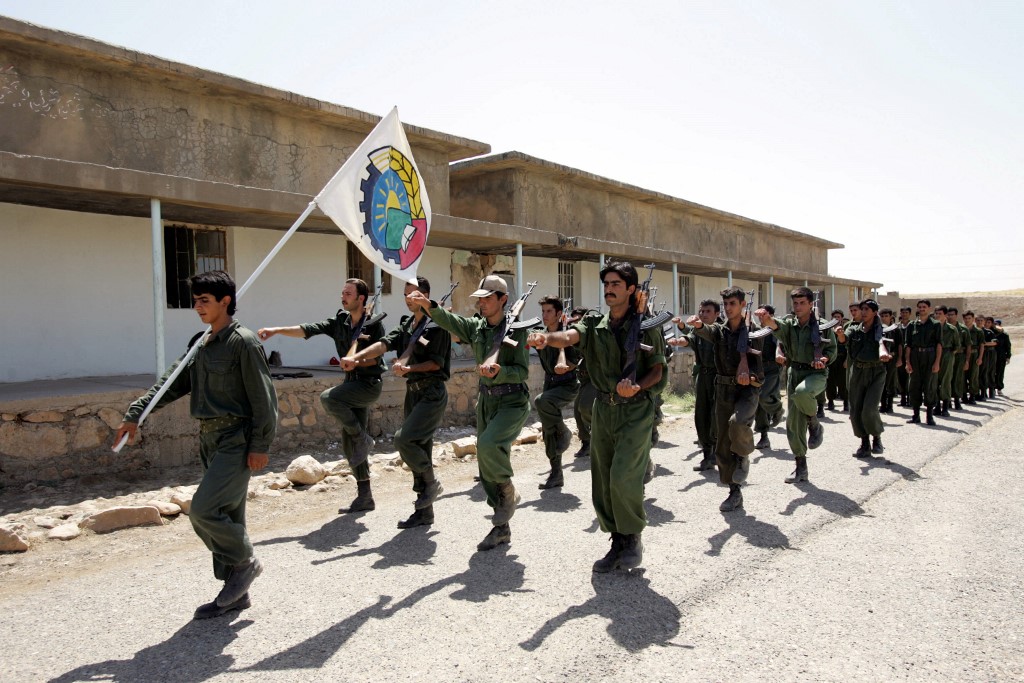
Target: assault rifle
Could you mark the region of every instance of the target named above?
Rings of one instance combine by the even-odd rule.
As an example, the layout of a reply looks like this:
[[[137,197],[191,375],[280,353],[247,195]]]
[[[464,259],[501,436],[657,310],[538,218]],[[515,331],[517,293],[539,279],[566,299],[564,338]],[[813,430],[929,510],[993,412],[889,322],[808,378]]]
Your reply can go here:
[[[525,306],[526,301],[532,293],[538,282],[527,283],[527,290],[520,296],[518,300],[507,309],[503,319],[495,333],[494,342],[490,353],[482,364],[487,365],[495,364],[502,345],[506,344],[516,347],[519,343],[511,336],[515,330],[534,327],[542,321],[537,317],[522,322],[518,320]]]
[[[375,293],[370,301],[364,308],[363,314],[352,333],[351,344],[346,355],[351,356],[356,353],[359,340],[367,337],[362,333],[364,329],[381,321],[387,316],[386,312],[371,318],[374,309],[377,305],[382,292],[383,282],[376,287]]]
[[[819,308],[820,297],[816,294],[814,297],[812,307],[812,321],[818,328],[818,340],[815,344],[814,349],[814,358],[815,362],[822,357],[821,333],[832,329],[841,323],[839,320],[832,319],[823,325],[820,323]]]
[[[395,361],[400,365],[407,365],[413,353],[416,342],[426,345],[430,342],[423,335],[429,329],[436,327],[436,325],[425,313],[420,321],[413,330],[408,344],[402,355]],[[452,295],[459,282],[456,282],[451,285],[449,292],[438,302],[439,307],[443,307]]]
[[[645,266],[648,270],[648,275],[635,292],[635,305],[625,344],[626,361],[621,378],[630,380],[632,384],[636,384],[637,356],[640,351],[648,352],[652,351],[652,347],[642,343],[642,335],[644,331],[654,328],[660,328],[673,317],[667,310],[656,315],[645,318],[648,308],[650,289],[654,270],[656,266],[652,263]]]

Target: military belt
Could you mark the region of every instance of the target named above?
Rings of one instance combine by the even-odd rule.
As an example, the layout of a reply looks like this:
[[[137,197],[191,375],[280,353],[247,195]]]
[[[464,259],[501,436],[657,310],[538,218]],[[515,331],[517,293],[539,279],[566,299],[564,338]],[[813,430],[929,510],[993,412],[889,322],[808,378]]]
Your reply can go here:
[[[798,370],[819,371],[824,371],[824,368],[814,368],[811,364],[793,361],[787,361],[790,368]]]
[[[723,375],[719,374],[716,378],[716,384],[736,386],[739,385],[736,377],[734,376]],[[763,382],[753,375],[750,375],[749,382],[751,386],[758,387],[762,386]]]
[[[867,361],[856,360],[854,363],[854,367],[864,369],[864,368],[877,367],[883,365],[883,361]]]
[[[597,391],[597,399],[608,405],[618,405],[635,403],[649,399],[648,391],[643,390],[631,397],[624,397],[615,392],[607,392]]]
[[[545,374],[545,386],[552,386],[575,382],[577,379],[577,374],[575,370],[561,375],[555,374]]]
[[[911,347],[913,352],[924,353],[936,353],[936,346],[919,347],[915,346],[916,347]]]
[[[200,419],[200,432],[204,434],[215,431],[232,427],[248,421],[249,418],[245,418],[232,415],[228,415],[215,418],[205,419]]]
[[[528,393],[528,388],[523,384],[500,384],[491,386],[487,386],[481,383],[479,386],[480,393],[494,397],[498,397],[518,393]]]
[[[407,391],[416,392],[422,391],[432,386],[436,383],[442,380],[438,377],[428,377],[412,381],[407,381]]]

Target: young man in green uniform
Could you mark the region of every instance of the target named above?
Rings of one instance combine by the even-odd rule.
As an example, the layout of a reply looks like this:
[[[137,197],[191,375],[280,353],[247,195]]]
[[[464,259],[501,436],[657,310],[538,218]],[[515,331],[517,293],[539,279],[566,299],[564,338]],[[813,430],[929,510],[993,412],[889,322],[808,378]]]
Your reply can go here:
[[[394,374],[407,380],[403,424],[394,434],[395,447],[413,474],[413,490],[417,495],[412,516],[398,523],[398,528],[403,529],[432,524],[434,520],[433,503],[443,489],[435,474],[432,457],[434,435],[444,416],[448,401],[446,383],[450,376],[451,335],[445,330],[434,325],[423,332],[415,343],[412,338],[418,327],[428,321],[422,308],[407,302],[407,306],[413,315],[403,316],[399,324],[382,339],[350,357],[341,357],[341,367],[347,371],[356,368],[366,360],[379,357],[389,350],[398,354],[392,364]],[[403,292],[407,296],[415,291],[430,297],[430,282],[425,277],[416,277],[416,284],[407,283]]]
[[[901,398],[900,403],[900,407],[910,407],[909,392],[909,375],[904,361],[906,348],[908,330],[911,319],[912,308],[908,307],[901,307],[899,326],[896,335],[898,359],[897,360],[897,367],[898,381]]]
[[[1003,396],[1005,372],[1005,366],[1010,362],[1010,358],[1012,354],[1012,348],[1011,339],[1002,326],[1002,320],[994,320],[993,330],[996,334],[995,340],[997,344],[995,348],[996,357],[995,388],[998,395]]]
[[[755,418],[754,430],[761,435],[754,447],[759,450],[766,450],[771,448],[767,430],[781,422],[784,412],[781,394],[781,365],[777,362],[778,344],[774,334],[770,334],[762,340],[762,363],[764,370],[764,382],[759,393],[759,403]],[[770,305],[762,306],[769,314],[774,316],[776,310]]]
[[[836,358],[836,340],[821,333],[820,324],[824,321],[813,319],[813,293],[808,287],[799,287],[792,290],[790,296],[794,313],[792,318],[779,319],[772,316],[762,307],[755,312],[763,325],[772,328],[777,339],[784,347],[789,368],[787,390],[787,437],[796,462],[795,472],[786,479],[786,484],[808,481],[807,450],[819,447],[823,440],[823,428],[817,416],[817,396],[825,389],[828,363]]]
[[[839,323],[834,329],[838,341],[836,358],[829,365],[826,386],[827,410],[832,411],[836,410],[835,400],[841,399],[843,403],[843,412],[847,411],[847,390],[849,370],[847,360],[847,353],[843,335],[850,326],[857,323],[856,319],[851,322],[845,320],[843,313],[839,308],[831,312],[831,318]]]
[[[716,369],[714,347],[712,343],[695,335],[680,317],[673,320],[684,334],[675,338],[671,343],[675,346],[690,347],[696,356],[693,370],[695,381],[695,400],[694,419],[699,445],[702,451],[702,459],[693,469],[698,472],[715,468],[716,456],[717,428],[715,418]],[[720,306],[718,301],[707,299],[700,303],[697,316],[704,325],[711,325],[719,322]]]
[[[383,360],[379,358],[367,358],[348,370],[343,383],[322,393],[320,399],[325,411],[339,421],[343,427],[342,446],[357,481],[358,495],[348,507],[339,509],[339,513],[375,510],[370,483],[370,468],[367,459],[374,442],[367,431],[370,407],[379,399],[382,389]],[[364,281],[352,278],[346,281],[341,294],[342,307],[335,316],[320,322],[284,327],[266,327],[258,330],[259,338],[265,341],[278,334],[289,337],[307,339],[319,335],[327,335],[334,340],[339,358],[346,356],[355,340],[357,352],[375,343],[383,337],[384,331],[380,322],[362,327],[358,339],[354,340],[353,335],[367,313],[366,308],[370,290]]]
[[[900,365],[898,358],[898,338],[899,332],[898,328],[889,332],[885,339],[890,340],[885,342],[886,349],[890,357],[884,364],[886,371],[886,378],[881,400],[880,413],[892,413],[894,397],[898,389],[898,369]],[[895,319],[892,309],[883,308],[879,313],[883,327],[888,327],[894,325]]]
[[[589,373],[581,358],[577,365],[577,375],[580,385],[574,404],[574,417],[576,422],[578,436],[581,442],[581,447],[575,455],[576,458],[589,457],[590,453],[591,429],[593,407],[596,396],[596,390],[590,380]],[[578,307],[573,309],[570,319],[570,324],[574,324],[580,321],[586,315],[601,317],[600,314],[585,307]]]
[[[957,330],[958,344],[955,353],[952,370],[951,390],[953,409],[962,410],[961,400],[965,392],[965,371],[967,370],[970,341],[970,335],[965,325],[959,321],[959,312],[957,307],[946,307],[947,322]]]
[[[636,299],[639,282],[636,270],[629,262],[613,262],[600,272],[608,313],[600,318],[586,317],[567,331],[551,333],[535,332],[530,335],[529,345],[539,348],[578,345],[598,394],[594,405],[592,443],[592,488],[593,502],[601,529],[612,534],[610,551],[592,567],[595,572],[609,572],[617,568],[632,569],[642,564],[642,532],[646,525],[646,515],[643,507],[645,474],[650,455],[651,433],[655,411],[654,396],[663,390],[668,380],[664,352],[665,344],[662,329],[654,328],[642,332],[641,341],[650,351],[636,350],[635,381],[627,365],[626,337],[635,316],[643,316]]]
[[[527,381],[529,374],[529,350],[526,344],[527,329],[511,330],[511,338],[516,344],[507,344],[494,337],[499,334],[504,335],[505,308],[508,298],[508,288],[505,279],[491,274],[480,281],[479,288],[469,296],[478,299],[479,317],[466,317],[446,311],[420,292],[412,292],[406,297],[409,304],[421,307],[437,325],[471,346],[477,363],[480,380],[477,404],[477,454],[480,477],[487,496],[487,503],[494,511],[491,530],[476,548],[482,552],[511,542],[510,520],[520,499],[511,480],[514,474],[510,458],[512,442],[518,437],[529,415],[530,409]],[[496,361],[491,358],[495,343],[499,346]]]
[[[877,314],[879,307],[876,301],[869,298],[861,302],[860,323],[855,324],[846,331],[846,345],[848,349],[848,362],[851,367],[850,385],[849,389],[851,422],[854,434],[861,440],[861,445],[853,455],[858,458],[870,458],[874,454],[880,454],[884,451],[880,436],[884,429],[880,414],[881,398],[885,387],[886,377],[885,363],[891,359],[883,341],[882,325]]]
[[[960,351],[960,334],[958,329],[948,321],[946,306],[940,305],[935,308],[935,317],[941,328],[941,341],[943,350],[938,381],[938,399],[937,414],[942,417],[948,417],[952,404],[954,375],[957,369],[956,365],[957,355]]]
[[[190,393],[190,415],[200,421],[200,457],[204,475],[193,497],[188,517],[195,532],[212,553],[215,578],[226,582],[214,601],[200,606],[193,616],[199,620],[250,607],[248,589],[262,570],[262,564],[255,558],[244,519],[250,473],[266,466],[277,423],[277,397],[262,347],[256,335],[232,319],[236,309],[236,283],[224,271],[212,271],[191,277],[190,284],[194,307],[201,321],[210,326],[210,331],[194,342],[201,345],[185,370],[178,375],[153,410],[158,409]],[[181,359],[143,396],[131,404],[114,438],[118,444],[125,434],[134,441],[141,414]]]
[[[981,369],[980,387],[983,393],[987,393],[987,398],[995,398],[996,352],[996,334],[994,329],[994,318],[990,316],[978,316],[978,323],[982,328],[985,340],[985,356]]]
[[[926,407],[926,421],[928,425],[935,425],[933,413],[938,394],[937,390],[938,374],[941,368],[942,348],[942,329],[938,322],[931,316],[931,301],[923,299],[917,302],[918,319],[908,325],[904,360],[909,376],[909,394],[913,415],[908,423],[920,423],[920,408],[923,400]]]
[[[970,343],[968,348],[970,352],[967,360],[968,368],[965,372],[966,386],[965,403],[972,404],[979,400],[985,401],[979,385],[979,378],[980,370],[986,350],[984,344],[984,333],[976,323],[975,313],[969,310],[964,313],[964,322],[969,334]]]
[[[751,426],[758,408],[759,396],[764,379],[761,340],[744,339],[748,333],[744,317],[745,292],[741,288],[733,286],[721,291],[727,322],[704,325],[698,316],[693,316],[687,321],[696,336],[713,344],[717,375],[716,380],[715,415],[718,438],[716,449],[717,464],[721,483],[729,486],[730,494],[720,506],[720,511],[726,512],[742,509],[743,499],[740,487],[747,479],[750,465],[749,455],[755,450]]]
[[[540,419],[546,454],[551,468],[547,479],[539,485],[540,489],[556,488],[565,485],[562,469],[562,455],[570,444],[572,434],[564,422],[562,410],[576,400],[579,390],[576,368],[579,360],[579,352],[571,347],[565,350],[552,348],[537,351],[545,376],[542,393],[535,397],[534,404]],[[539,300],[542,313],[542,330],[553,333],[562,329],[563,303],[557,296],[546,296]]]

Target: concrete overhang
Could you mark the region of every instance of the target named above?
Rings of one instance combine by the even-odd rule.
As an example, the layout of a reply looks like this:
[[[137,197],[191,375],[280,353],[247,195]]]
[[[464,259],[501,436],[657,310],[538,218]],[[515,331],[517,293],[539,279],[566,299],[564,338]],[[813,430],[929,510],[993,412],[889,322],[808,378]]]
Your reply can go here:
[[[628,197],[637,201],[659,206],[676,208],[687,213],[758,230],[762,232],[813,245],[819,248],[838,249],[845,245],[814,236],[716,209],[686,200],[599,176],[588,172],[530,156],[515,150],[504,153],[476,158],[452,164],[450,174],[452,179],[473,177],[478,175],[513,169],[521,170],[554,178],[567,184],[596,189]]]
[[[380,116],[226,75],[101,42],[79,35],[47,28],[0,16],[0,43],[19,45],[30,54],[62,54],[77,60],[136,72],[148,71],[154,80],[176,81],[193,92],[214,97],[235,99],[247,106],[255,105],[283,112],[288,116],[320,121],[325,124],[365,135],[381,120]],[[444,153],[451,162],[491,152],[489,144],[403,123],[411,145],[424,147]]]

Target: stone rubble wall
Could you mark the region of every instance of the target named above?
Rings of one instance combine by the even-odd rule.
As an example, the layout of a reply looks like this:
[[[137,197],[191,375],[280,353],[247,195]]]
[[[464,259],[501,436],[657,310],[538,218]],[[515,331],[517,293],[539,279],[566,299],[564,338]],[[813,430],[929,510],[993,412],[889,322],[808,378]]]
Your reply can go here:
[[[135,389],[110,393],[40,398],[0,404],[0,488],[32,482],[42,485],[89,475],[114,474],[132,476],[153,468],[164,468],[199,463],[198,425],[188,414],[188,400],[180,400],[151,415],[140,430],[135,443],[114,454],[110,449],[115,432],[129,403],[143,392]],[[329,444],[341,441],[341,426],[325,413],[318,396],[342,380],[342,376],[275,380],[279,401],[279,427],[270,458],[287,458],[302,450],[324,451]],[[478,379],[472,362],[453,363],[452,376],[448,383],[449,403],[442,427],[474,425]],[[402,422],[406,382],[387,373],[380,401],[370,411],[369,432],[374,436],[392,436]],[[689,390],[693,353],[675,353],[671,366],[671,384],[677,392]],[[531,364],[529,383],[532,397],[541,391],[544,374],[536,361]]]

